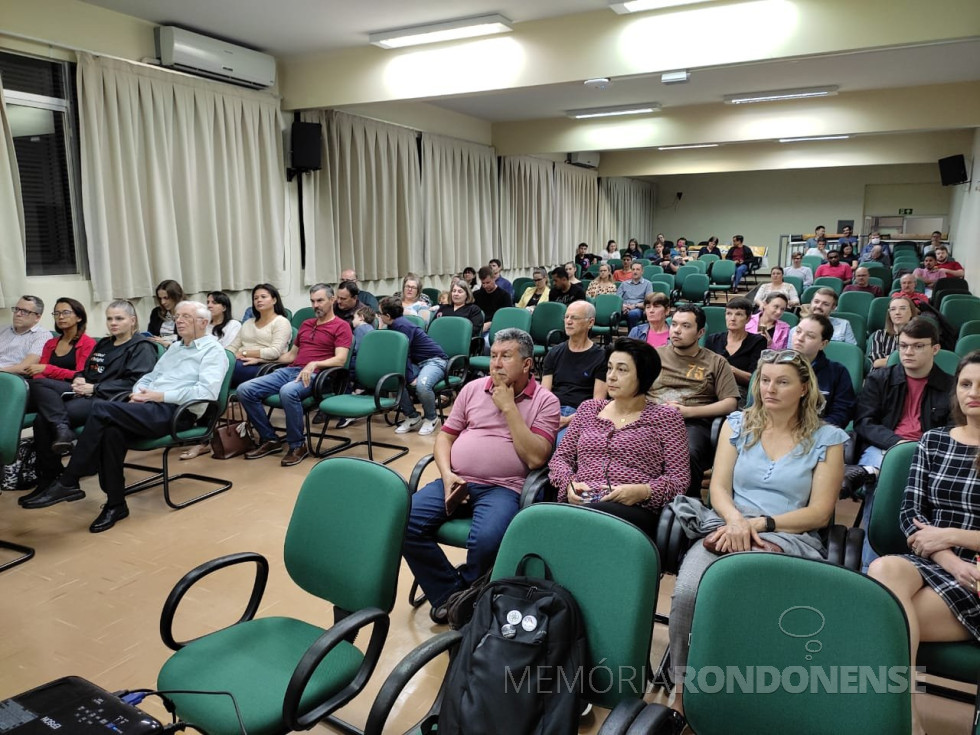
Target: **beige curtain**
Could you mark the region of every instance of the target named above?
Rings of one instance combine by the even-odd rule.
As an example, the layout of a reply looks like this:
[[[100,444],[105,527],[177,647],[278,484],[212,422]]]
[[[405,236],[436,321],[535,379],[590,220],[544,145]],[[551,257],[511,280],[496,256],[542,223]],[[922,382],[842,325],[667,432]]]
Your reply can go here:
[[[596,241],[603,244],[610,239],[616,240],[620,247],[625,247],[629,238],[634,237],[642,244],[652,244],[655,238],[654,226],[655,189],[652,184],[629,178],[602,178],[599,185],[599,205]]]
[[[554,231],[557,262],[572,260],[579,242],[587,242],[590,246],[589,252],[598,253],[602,249],[594,239],[597,228],[598,180],[597,171],[560,163],[555,165],[554,173],[555,179]]]
[[[304,222],[306,230],[307,256],[306,280],[309,284],[318,281],[336,282],[342,269],[354,267],[361,279],[367,281],[400,277],[409,271],[423,271],[421,175],[416,131],[335,111],[315,110],[303,114],[303,120],[320,122],[323,133],[324,149],[323,168],[304,179]]]
[[[498,236],[498,169],[497,158],[493,148],[446,137],[422,133],[422,192],[424,199],[424,253],[425,273],[435,275],[458,273],[467,265],[478,267],[493,258],[493,248]]]
[[[279,97],[116,60],[79,53],[78,85],[83,206],[95,301],[151,295],[157,282],[166,278],[177,279],[188,293],[217,289],[242,290],[262,281],[285,283],[285,219],[286,205]]]
[[[555,200],[553,172],[554,165],[551,161],[525,156],[510,156],[501,158],[500,167],[500,250],[498,254],[506,270],[524,270],[533,266],[556,264],[558,260],[554,239],[553,209]]]
[[[20,299],[26,274],[24,215],[22,203],[20,180],[13,140],[7,116],[6,104],[3,95],[2,79],[0,79],[0,307],[11,307]]]

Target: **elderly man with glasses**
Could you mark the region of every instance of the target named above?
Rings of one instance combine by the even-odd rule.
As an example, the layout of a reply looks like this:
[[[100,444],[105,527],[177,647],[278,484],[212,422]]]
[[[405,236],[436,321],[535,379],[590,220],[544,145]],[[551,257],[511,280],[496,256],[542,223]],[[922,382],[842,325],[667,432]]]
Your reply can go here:
[[[83,499],[86,493],[78,485],[81,478],[98,472],[100,485],[107,497],[106,504],[89,529],[93,534],[105,531],[130,515],[125,499],[124,463],[128,438],[156,438],[168,435],[179,406],[190,400],[217,400],[229,365],[225,350],[214,336],[205,334],[211,315],[204,303],[183,300],[175,308],[176,331],[179,339],[171,345],[152,370],[135,383],[128,402],[102,401],[93,407],[67,467],[41,494],[21,504],[28,509],[44,508],[62,502]],[[187,429],[204,413],[205,405],[199,404],[183,414],[177,429]]]
[[[0,371],[27,376],[27,367],[39,363],[44,345],[50,338],[50,333],[40,327],[40,320],[44,307],[43,301],[39,297],[26,295],[20,298],[12,310],[12,322],[9,327],[0,331]]]

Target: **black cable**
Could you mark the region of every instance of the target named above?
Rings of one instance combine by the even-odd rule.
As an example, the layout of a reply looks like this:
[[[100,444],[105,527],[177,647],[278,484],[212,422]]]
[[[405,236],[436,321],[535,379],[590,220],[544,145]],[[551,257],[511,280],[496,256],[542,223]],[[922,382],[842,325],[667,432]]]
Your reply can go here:
[[[191,695],[227,696],[231,699],[242,735],[248,735],[240,709],[235,697],[230,691],[174,690],[162,690],[136,689],[132,690],[121,690],[113,694],[126,703],[135,706],[148,696],[160,696],[166,708],[174,717],[174,722],[165,728],[165,732],[176,732],[189,726],[200,732],[204,732],[193,724],[177,721],[175,711],[171,702],[164,695],[180,694]]]

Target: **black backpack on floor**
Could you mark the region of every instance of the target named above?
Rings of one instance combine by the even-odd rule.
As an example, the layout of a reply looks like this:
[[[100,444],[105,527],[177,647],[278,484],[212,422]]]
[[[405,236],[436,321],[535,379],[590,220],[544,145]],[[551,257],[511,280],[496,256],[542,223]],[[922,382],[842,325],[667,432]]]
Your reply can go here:
[[[462,630],[463,638],[447,673],[438,723],[438,735],[573,735],[577,732],[581,693],[587,684],[588,673],[584,670],[587,642],[579,608],[570,593],[552,580],[550,570],[541,558],[530,553],[522,559],[514,577],[498,579],[489,583],[476,602],[472,619]],[[524,576],[528,559],[536,559],[544,568],[544,579]]]

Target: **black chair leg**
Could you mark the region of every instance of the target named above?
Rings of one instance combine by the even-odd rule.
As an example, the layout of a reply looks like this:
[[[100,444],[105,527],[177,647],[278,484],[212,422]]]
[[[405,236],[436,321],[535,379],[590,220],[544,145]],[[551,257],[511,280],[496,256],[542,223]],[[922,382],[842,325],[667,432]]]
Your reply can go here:
[[[35,550],[30,547],[3,540],[0,540],[0,548],[10,550],[18,553],[20,555],[13,559],[0,564],[0,572],[5,571],[21,564],[33,558],[35,554]]]
[[[126,487],[124,492],[127,496],[162,484],[165,503],[173,509],[181,509],[228,490],[232,487],[233,483],[220,478],[193,473],[180,473],[173,475],[169,475],[169,452],[175,447],[167,447],[164,451],[162,461],[162,468],[136,464],[126,463],[125,467],[153,473],[150,477],[138,481]],[[173,500],[170,490],[170,483],[180,479],[185,479],[208,483],[217,486],[184,502],[177,502]],[[184,448],[182,445],[176,448]]]

